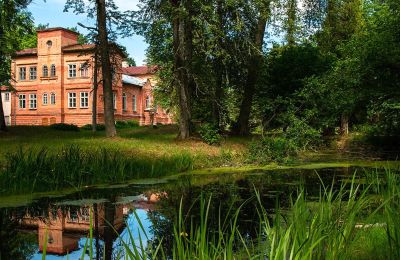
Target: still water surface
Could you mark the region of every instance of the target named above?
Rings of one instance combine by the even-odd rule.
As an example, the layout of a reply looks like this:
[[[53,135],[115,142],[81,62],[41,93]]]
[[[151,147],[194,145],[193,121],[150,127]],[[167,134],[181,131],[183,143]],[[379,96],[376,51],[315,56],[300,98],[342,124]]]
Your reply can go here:
[[[181,203],[184,213],[190,215],[190,219],[195,223],[199,221],[199,197],[211,198],[210,215],[210,232],[217,230],[218,216],[228,216],[234,212],[229,211],[232,205],[236,208],[243,204],[239,217],[238,229],[249,238],[255,237],[258,229],[257,201],[254,199],[255,189],[260,192],[263,206],[272,213],[277,204],[283,207],[289,206],[291,196],[295,196],[302,186],[305,190],[309,199],[314,199],[321,191],[321,178],[325,184],[335,183],[335,187],[339,188],[343,180],[350,180],[356,170],[359,177],[366,171],[374,171],[373,169],[341,168],[327,168],[316,171],[297,169],[242,172],[238,173],[231,172],[212,174],[187,175],[161,183],[123,186],[104,188],[91,188],[62,197],[43,197],[23,206],[0,208],[1,231],[0,246],[3,257],[17,259],[42,259],[42,252],[46,234],[48,238],[47,255],[46,259],[78,259],[83,255],[89,260],[89,250],[83,252],[86,243],[89,249],[88,234],[90,227],[90,216],[92,212],[93,237],[92,244],[94,255],[101,259],[118,259],[124,256],[124,243],[140,245],[148,246],[155,245],[163,238],[165,249],[171,248],[173,237],[172,227]],[[143,226],[138,225],[137,217]],[[111,229],[107,223],[112,223]]]

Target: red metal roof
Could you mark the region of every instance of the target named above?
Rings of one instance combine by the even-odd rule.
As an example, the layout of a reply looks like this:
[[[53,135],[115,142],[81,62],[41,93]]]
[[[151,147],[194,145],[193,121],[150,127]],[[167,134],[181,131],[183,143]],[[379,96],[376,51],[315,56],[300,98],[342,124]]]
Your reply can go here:
[[[128,75],[133,76],[150,74],[154,74],[157,68],[156,66],[132,66],[134,67],[130,67],[122,68],[122,73]]]

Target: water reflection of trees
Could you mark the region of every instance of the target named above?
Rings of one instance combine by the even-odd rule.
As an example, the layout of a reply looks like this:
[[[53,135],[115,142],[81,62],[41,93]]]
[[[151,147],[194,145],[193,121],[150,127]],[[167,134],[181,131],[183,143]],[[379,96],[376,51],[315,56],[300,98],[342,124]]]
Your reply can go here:
[[[190,176],[150,192],[159,194],[156,210],[149,212],[149,218],[152,222],[152,231],[154,235],[153,245],[157,246],[161,240],[166,254],[170,254],[173,247],[173,227],[177,220],[180,207],[186,220],[184,229],[189,230],[191,225],[197,227],[200,223],[200,199],[211,199],[208,218],[208,234],[213,235],[218,233],[222,221],[229,221],[233,219],[237,208],[242,207],[238,214],[237,230],[241,233],[243,237],[250,240],[257,237],[259,230],[259,216],[257,210],[259,203],[255,197],[255,190],[259,191],[261,203],[266,210],[273,215],[278,204],[281,208],[289,207],[291,203],[291,197],[297,196],[300,191],[300,186],[303,186],[305,192],[311,197],[319,194],[321,181],[320,177],[329,185],[337,174],[343,174],[341,169],[330,169],[320,173],[319,177],[314,170],[299,170],[295,173],[291,171],[280,171],[278,175],[271,171],[267,174],[257,174],[242,176],[234,176],[230,173],[228,177],[221,176],[216,180],[208,182],[204,180],[208,176]],[[340,187],[340,181],[336,186]]]

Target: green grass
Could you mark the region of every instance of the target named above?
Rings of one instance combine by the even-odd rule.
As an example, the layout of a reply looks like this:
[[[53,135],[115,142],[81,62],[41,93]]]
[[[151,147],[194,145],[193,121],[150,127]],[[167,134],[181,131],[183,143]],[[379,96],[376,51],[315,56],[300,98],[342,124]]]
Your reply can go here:
[[[21,147],[25,150],[29,149],[39,151],[45,147],[48,153],[56,153],[63,147],[73,145],[89,150],[92,149],[103,149],[118,151],[122,153],[126,156],[131,156],[154,159],[184,153],[190,155],[193,159],[193,168],[216,167],[226,164],[240,164],[244,162],[243,155],[246,151],[246,145],[249,140],[248,138],[229,138],[223,141],[220,146],[210,146],[196,139],[184,141],[176,140],[177,130],[176,126],[162,126],[156,129],[149,127],[140,127],[121,129],[118,130],[118,137],[114,138],[106,138],[103,130],[94,134],[89,130],[83,130],[76,132],[59,131],[46,127],[18,126],[20,127],[11,127],[8,132],[0,134],[0,166],[4,161],[7,153],[12,152],[17,152]]]

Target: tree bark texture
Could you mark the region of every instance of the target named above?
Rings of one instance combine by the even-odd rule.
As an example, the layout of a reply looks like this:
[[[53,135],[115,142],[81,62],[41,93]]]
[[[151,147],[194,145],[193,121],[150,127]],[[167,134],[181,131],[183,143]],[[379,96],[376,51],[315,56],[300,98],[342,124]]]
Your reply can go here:
[[[114,114],[113,100],[112,83],[111,66],[108,39],[108,34],[106,24],[106,13],[105,0],[96,0],[97,10],[97,20],[99,43],[99,53],[101,57],[102,76],[103,86],[104,108],[104,119],[106,134],[107,137],[112,137],[116,136],[116,132]]]
[[[267,20],[267,16],[261,16],[258,21],[257,27],[255,33],[254,42],[254,46],[256,49],[253,54],[250,58],[248,64],[248,71],[246,83],[244,90],[242,102],[240,107],[240,111],[235,130],[236,134],[243,135],[248,135],[250,132],[249,122],[254,93],[258,77],[262,62],[263,57],[262,52],[263,42],[266,26]]]
[[[341,135],[345,136],[349,134],[349,116],[346,114],[342,114],[341,117],[341,124],[340,129]]]
[[[92,108],[92,131],[95,132],[97,131],[97,100],[98,80],[98,52],[97,48],[96,48],[94,60],[93,79],[93,89]]]
[[[174,62],[174,82],[178,98],[179,114],[179,130],[178,139],[186,139],[190,137],[192,133],[191,120],[191,91],[190,89],[193,83],[191,72],[192,54],[192,40],[191,9],[192,1],[188,0],[183,3],[180,0],[170,1],[177,11],[182,6],[188,11],[188,15],[184,16],[178,12],[175,14],[172,22],[173,30],[173,40]]]
[[[0,87],[0,131],[6,131],[7,129],[6,123],[5,122],[3,106],[1,90],[1,84]],[[3,64],[6,59],[4,59],[4,53],[3,53],[0,48],[0,66],[8,66],[8,64]],[[4,34],[3,25],[0,25],[0,38],[2,38]],[[7,79],[2,79],[4,78],[0,79],[0,82],[3,82]]]

